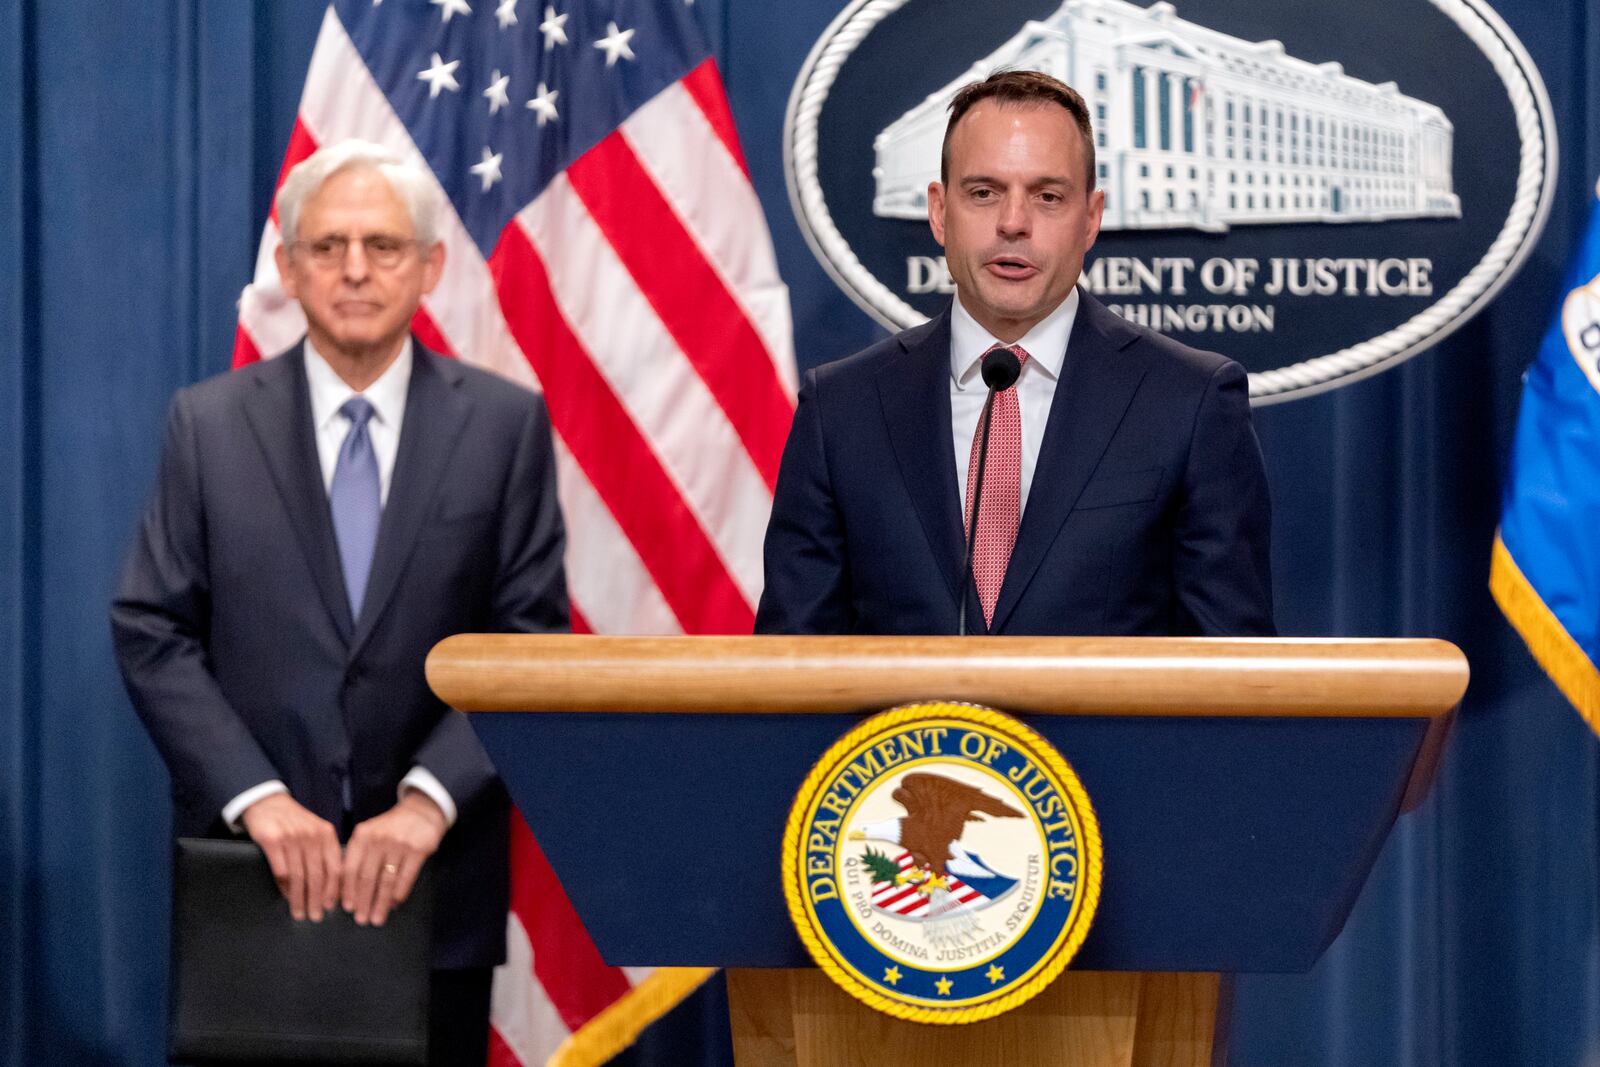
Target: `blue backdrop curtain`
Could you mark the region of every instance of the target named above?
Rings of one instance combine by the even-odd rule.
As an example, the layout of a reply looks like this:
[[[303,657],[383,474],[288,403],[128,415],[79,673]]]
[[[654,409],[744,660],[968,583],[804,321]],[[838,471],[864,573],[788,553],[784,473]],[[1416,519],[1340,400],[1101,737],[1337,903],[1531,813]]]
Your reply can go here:
[[[173,389],[227,367],[234,302],[251,266],[266,195],[270,193],[317,23],[314,5],[177,2],[146,4],[12,2],[0,6],[0,118],[3,363],[0,372],[0,513],[6,517],[0,540],[0,868],[5,903],[0,911],[0,1056],[7,1064],[161,1062],[169,851],[165,773],[121,692],[109,645],[105,603],[132,523],[153,476],[157,427]]]
[[[162,1062],[168,879],[166,775],[125,700],[111,656],[105,613],[116,567],[153,474],[162,410],[176,387],[227,368],[237,292],[246,280],[323,6],[321,0],[108,4],[86,0],[15,0],[0,7],[0,584],[0,1064],[156,1064]],[[1275,566],[1280,624],[1288,635],[1431,635],[1458,642],[1473,662],[1473,679],[1431,798],[1398,826],[1343,935],[1311,974],[1243,978],[1232,1018],[1235,1067],[1600,1063],[1600,744],[1538,671],[1492,605],[1485,585],[1500,482],[1524,368],[1544,331],[1600,165],[1600,14],[1589,0],[1500,0],[1494,5],[1526,45],[1550,90],[1562,146],[1556,206],[1533,256],[1488,309],[1434,350],[1380,377],[1258,413],[1276,504]],[[802,366],[842,355],[881,335],[830,283],[805,247],[790,213],[781,171],[781,115],[795,72],[841,0],[701,0],[792,296]],[[700,1006],[714,1020],[714,992]]]

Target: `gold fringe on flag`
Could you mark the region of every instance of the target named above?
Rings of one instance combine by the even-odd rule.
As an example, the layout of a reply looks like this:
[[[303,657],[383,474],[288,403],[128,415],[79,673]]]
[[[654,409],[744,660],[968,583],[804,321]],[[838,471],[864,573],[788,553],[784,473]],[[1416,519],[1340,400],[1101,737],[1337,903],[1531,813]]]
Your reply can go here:
[[[1489,588],[1504,615],[1521,636],[1537,662],[1595,732],[1600,736],[1600,671],[1566,630],[1521,571],[1497,532],[1493,543]]]
[[[545,1067],[598,1067],[634,1043],[645,1028],[676,1006],[716,973],[715,968],[658,968],[626,994],[619,998],[569,1036],[549,1059]]]

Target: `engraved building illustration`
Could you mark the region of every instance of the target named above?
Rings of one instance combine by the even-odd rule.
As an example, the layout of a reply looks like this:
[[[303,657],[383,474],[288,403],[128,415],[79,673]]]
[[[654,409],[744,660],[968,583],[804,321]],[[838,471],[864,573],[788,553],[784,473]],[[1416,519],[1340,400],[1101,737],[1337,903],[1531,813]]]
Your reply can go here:
[[[960,86],[1002,67],[1039,69],[1069,83],[1085,97],[1095,130],[1098,186],[1107,192],[1103,229],[1180,228],[1221,231],[1235,225],[1372,221],[1424,217],[1460,217],[1460,198],[1452,191],[1452,125],[1440,107],[1401,94],[1393,81],[1374,85],[1345,74],[1339,62],[1315,64],[1287,55],[1280,41],[1243,41],[1177,17],[1172,3],[1158,2],[1147,8],[1121,0],[1067,0],[1052,17],[1027,24],[1004,45],[884,129],[875,139],[875,215],[892,218],[925,219],[927,183],[936,179],[948,103]]]

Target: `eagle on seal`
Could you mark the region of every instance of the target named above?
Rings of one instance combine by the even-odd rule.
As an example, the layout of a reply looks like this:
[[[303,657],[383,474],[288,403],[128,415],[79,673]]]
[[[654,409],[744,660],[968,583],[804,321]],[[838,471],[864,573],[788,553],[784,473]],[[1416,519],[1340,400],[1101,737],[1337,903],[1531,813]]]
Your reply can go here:
[[[967,822],[982,821],[984,815],[1001,818],[1024,818],[1024,813],[975,787],[945,776],[914,771],[904,777],[890,797],[908,813],[902,818],[868,825],[850,836],[898,843],[911,857],[914,863],[940,877],[946,876],[946,862],[969,860],[969,854],[957,844]]]

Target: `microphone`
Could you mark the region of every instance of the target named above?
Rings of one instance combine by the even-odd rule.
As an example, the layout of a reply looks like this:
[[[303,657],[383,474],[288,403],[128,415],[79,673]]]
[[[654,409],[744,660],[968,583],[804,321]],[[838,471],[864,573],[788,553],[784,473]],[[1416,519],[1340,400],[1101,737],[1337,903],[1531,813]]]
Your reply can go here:
[[[982,357],[981,375],[989,390],[981,418],[981,439],[971,515],[969,520],[960,586],[958,626],[958,636],[967,636],[966,616],[967,606],[966,586],[972,577],[972,565],[989,439],[989,424],[996,393],[1012,386],[1021,374],[1021,361],[1010,348],[994,347]]]
[[[984,381],[991,389],[990,402],[992,402],[994,391],[1002,391],[1016,382],[1021,373],[1021,363],[1015,352],[1008,348],[994,348],[985,354],[981,363],[981,374]]]

